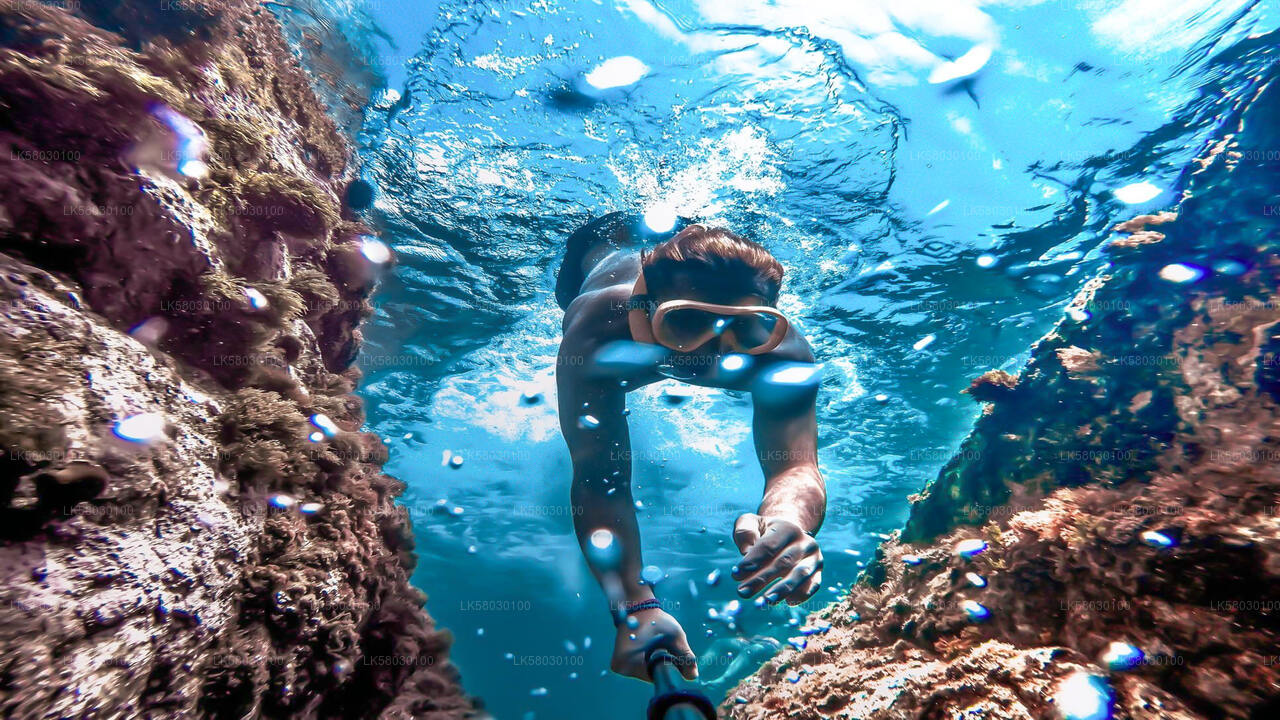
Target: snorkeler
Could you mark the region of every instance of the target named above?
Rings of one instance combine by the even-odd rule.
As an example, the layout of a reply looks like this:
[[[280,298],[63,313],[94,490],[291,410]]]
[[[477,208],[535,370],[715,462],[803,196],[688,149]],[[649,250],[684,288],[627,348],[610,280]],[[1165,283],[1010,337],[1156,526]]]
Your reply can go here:
[[[571,234],[557,281],[556,299],[565,311],[557,368],[559,418],[573,463],[572,500],[577,537],[585,554],[593,533],[607,529],[621,546],[619,606],[613,608],[617,630],[611,667],[617,673],[647,680],[646,657],[657,647],[671,651],[689,680],[697,676],[695,656],[679,623],[663,610],[650,585],[641,582],[641,542],[630,485],[631,458],[625,396],[631,390],[672,376],[691,384],[751,392],[753,402],[753,436],[766,487],[757,511],[739,516],[732,537],[743,556],[733,570],[740,597],[749,598],[766,589],[765,601],[800,604],[821,587],[822,555],[813,535],[824,521],[826,490],[816,460],[815,385],[779,396],[758,379],[791,364],[814,362],[808,343],[775,307],[783,275],[782,265],[764,248],[727,230],[678,221],[666,232],[654,232],[639,216],[610,213]],[[602,356],[645,359],[637,363],[601,362]],[[600,569],[592,565],[598,580],[605,582]]]

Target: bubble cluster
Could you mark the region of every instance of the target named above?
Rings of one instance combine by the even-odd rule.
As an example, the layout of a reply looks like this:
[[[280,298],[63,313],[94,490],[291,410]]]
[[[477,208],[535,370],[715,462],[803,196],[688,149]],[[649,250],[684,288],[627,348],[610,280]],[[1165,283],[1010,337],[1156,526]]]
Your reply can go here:
[[[1204,269],[1194,265],[1179,263],[1172,263],[1164,266],[1158,273],[1160,278],[1168,282],[1179,284],[1187,284],[1196,282],[1203,278],[1206,274]]]
[[[962,604],[962,608],[967,616],[971,621],[978,622],[984,621],[990,617],[990,610],[978,602],[971,600],[965,600]]]
[[[164,417],[157,413],[141,413],[124,418],[115,424],[113,431],[116,436],[127,441],[138,443],[149,443],[161,439],[164,435],[166,422]]]
[[[1078,670],[1070,675],[1060,683],[1054,697],[1054,702],[1065,720],[1109,720],[1113,715],[1113,692],[1105,678]]]
[[[1101,658],[1102,663],[1114,671],[1128,670],[1139,665],[1143,662],[1145,655],[1139,648],[1126,642],[1111,642]]]
[[[980,554],[988,549],[988,544],[984,541],[980,539],[966,539],[957,544],[955,550],[956,554],[963,559],[968,560]]]
[[[361,237],[361,252],[363,256],[371,262],[379,265],[384,264],[390,261],[392,256],[390,248],[380,240],[374,237],[368,236]]]
[[[269,303],[265,295],[260,291],[252,287],[244,288],[244,294],[252,308],[258,310],[269,308]]]
[[[336,436],[340,430],[336,424],[327,415],[320,413],[312,415],[309,420],[311,424],[317,428],[327,436],[332,437]]]
[[[627,86],[636,83],[649,72],[649,66],[633,56],[617,56],[609,59],[601,63],[584,75],[584,79],[588,85],[598,90],[602,90]],[[664,231],[655,228],[655,232],[663,232],[670,229],[669,225]],[[670,225],[674,226],[674,219]]]

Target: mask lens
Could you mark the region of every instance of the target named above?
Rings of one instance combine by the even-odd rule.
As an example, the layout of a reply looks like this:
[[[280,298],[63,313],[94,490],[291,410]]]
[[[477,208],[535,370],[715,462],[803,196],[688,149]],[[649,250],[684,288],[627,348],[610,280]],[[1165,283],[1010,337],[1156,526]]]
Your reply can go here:
[[[663,328],[668,339],[683,347],[687,347],[707,335],[714,327],[719,317],[707,311],[690,308],[683,308],[666,313],[663,320]]]
[[[778,317],[768,313],[753,313],[734,317],[732,326],[734,336],[743,349],[752,349],[765,345],[769,340],[778,325]]]

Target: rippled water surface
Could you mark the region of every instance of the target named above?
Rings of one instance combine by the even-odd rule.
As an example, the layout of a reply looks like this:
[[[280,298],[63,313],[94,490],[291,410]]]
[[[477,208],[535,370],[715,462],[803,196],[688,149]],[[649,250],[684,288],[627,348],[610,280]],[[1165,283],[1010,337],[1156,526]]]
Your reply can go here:
[[[413,581],[429,592],[428,609],[459,637],[453,653],[467,686],[499,718],[640,717],[647,686],[606,673],[613,635],[603,598],[580,558],[567,505],[571,469],[555,418],[554,365],[561,314],[551,293],[564,238],[574,227],[606,211],[663,206],[725,226],[764,243],[788,268],[781,305],[804,329],[825,371],[819,404],[820,460],[831,497],[822,542],[828,586],[806,608],[817,608],[854,580],[880,537],[902,524],[909,500],[951,455],[979,408],[959,392],[987,368],[1017,369],[1031,342],[1061,319],[1065,302],[1106,264],[1099,248],[1119,219],[1174,206],[1189,161],[1275,66],[1275,7],[1242,1],[975,2],[628,0],[617,2],[371,3],[384,68],[393,85],[367,107],[359,145],[378,198],[370,216],[397,253],[398,264],[382,284],[362,354],[370,424],[393,448],[387,471],[405,481],[421,560]],[[708,690],[719,698],[797,631],[791,610],[732,606],[733,584],[707,582],[737,558],[728,534],[736,514],[756,508],[763,482],[750,448],[749,399],[666,382],[631,395],[632,434],[645,559],[666,575],[658,588],[690,635]]]

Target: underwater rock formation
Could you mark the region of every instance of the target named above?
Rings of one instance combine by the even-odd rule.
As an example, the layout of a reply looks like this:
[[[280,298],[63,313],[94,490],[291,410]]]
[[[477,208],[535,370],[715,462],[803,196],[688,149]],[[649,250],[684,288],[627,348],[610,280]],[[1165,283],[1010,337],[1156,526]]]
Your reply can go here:
[[[407,578],[414,561],[406,513],[393,502],[402,484],[379,471],[387,452],[377,437],[359,431],[364,411],[354,395],[359,329],[381,257],[342,198],[355,175],[351,150],[313,93],[271,12],[249,0],[51,3],[0,0],[0,439],[0,715],[16,718],[252,717],[451,718],[474,714],[447,659],[449,634],[436,630]]]
[[[740,720],[771,718],[1268,718],[1280,716],[1280,394],[1280,221],[1279,88],[1275,68],[1257,76],[1248,111],[1226,117],[1222,135],[1184,175],[1184,196],[1175,214],[1141,217],[1115,228],[1121,235],[1107,246],[1112,265],[1070,304],[1066,318],[1037,344],[1019,376],[993,371],[976,380],[969,393],[988,405],[954,458],[914,503],[905,529],[881,547],[875,563],[847,597],[810,617],[804,649],[787,650],[732,692],[724,712]]]

